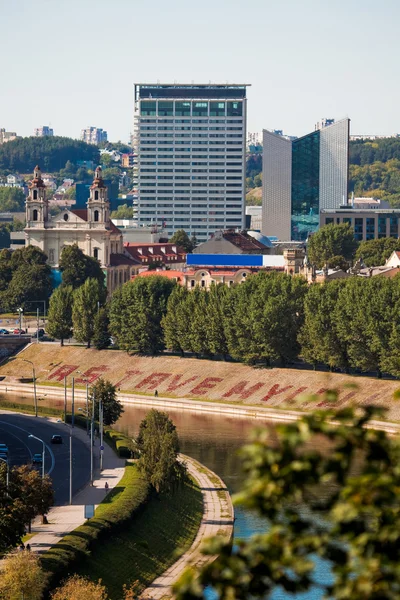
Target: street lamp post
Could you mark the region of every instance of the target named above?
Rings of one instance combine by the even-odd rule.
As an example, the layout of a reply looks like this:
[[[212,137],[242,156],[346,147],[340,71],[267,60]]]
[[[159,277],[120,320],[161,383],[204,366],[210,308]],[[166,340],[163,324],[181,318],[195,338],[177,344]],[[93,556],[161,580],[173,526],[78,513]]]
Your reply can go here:
[[[21,360],[30,364],[31,364],[32,368],[33,383],[34,393],[34,397],[35,417],[39,416],[38,415],[37,394],[36,386],[36,382],[35,367],[33,362],[27,359],[17,357],[17,359]]]
[[[44,479],[45,473],[45,442],[40,438],[39,438],[32,434],[31,433],[28,437],[36,440],[42,443],[42,479]]]
[[[103,412],[103,404],[100,398],[99,408],[100,436],[100,472],[102,472],[103,468],[103,421],[104,417]]]
[[[23,308],[19,307],[18,309],[17,307],[17,311],[19,315],[19,336],[21,336],[22,322],[22,320]]]
[[[94,396],[93,394],[92,401],[91,419],[90,438],[90,470],[91,474],[90,478],[91,480],[91,484],[93,487],[94,474],[93,476],[94,468],[93,446],[94,444]],[[77,409],[85,414],[88,419],[90,413],[81,407]]]
[[[7,470],[6,473],[6,487],[7,493],[8,495],[9,485],[9,466],[8,459],[0,458],[0,460],[6,463]]]

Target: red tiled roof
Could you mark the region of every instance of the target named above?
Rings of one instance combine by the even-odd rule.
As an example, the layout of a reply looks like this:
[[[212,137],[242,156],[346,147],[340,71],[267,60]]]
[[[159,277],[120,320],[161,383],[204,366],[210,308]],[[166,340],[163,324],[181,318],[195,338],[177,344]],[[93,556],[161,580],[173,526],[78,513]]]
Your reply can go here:
[[[266,249],[266,246],[262,243],[248,235],[247,233],[243,232],[226,231],[222,234],[224,239],[228,241],[237,247],[245,251],[251,251],[255,252],[257,251]]]
[[[165,270],[147,270],[149,271],[144,271],[138,274],[137,276],[145,276],[145,277],[150,276],[157,276],[155,275],[167,277],[169,279],[182,278],[186,275],[192,275],[192,273],[182,272],[183,271]]]
[[[186,254],[182,249],[171,243],[147,243],[146,244],[125,242],[124,245],[125,251],[130,255],[139,261],[148,263],[148,259],[156,261],[161,260],[166,263],[186,262]],[[165,253],[160,249],[165,248]],[[172,248],[177,248],[175,253]]]
[[[114,254],[110,254],[110,265],[113,266],[127,265],[131,266],[135,266],[141,263],[138,262],[138,261],[127,256],[122,254],[118,254],[112,253]]]

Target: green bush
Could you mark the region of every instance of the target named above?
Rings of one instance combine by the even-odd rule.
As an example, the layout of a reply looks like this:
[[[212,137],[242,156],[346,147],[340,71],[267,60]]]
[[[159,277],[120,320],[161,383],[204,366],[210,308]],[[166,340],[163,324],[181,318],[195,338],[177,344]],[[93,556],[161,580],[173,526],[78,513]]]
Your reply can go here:
[[[34,414],[35,410],[32,398],[32,405],[28,404],[18,403],[6,401],[0,401],[0,409],[21,412],[29,414]],[[63,413],[59,408],[47,407],[38,406],[38,414],[44,416],[54,416],[61,417]]]
[[[85,557],[89,555],[91,550],[104,539],[115,533],[124,529],[134,513],[138,513],[146,504],[150,488],[135,464],[127,464],[124,475],[120,482],[107,496],[103,502],[96,510],[95,517],[89,520],[66,536],[41,557],[42,567],[49,575],[49,584],[50,588],[54,587],[80,564]]]
[[[104,427],[104,436],[105,438],[115,450],[119,457],[124,458],[138,458],[138,452],[134,440],[128,436],[109,427]],[[86,417],[79,414],[74,417],[75,425],[86,429]],[[94,424],[95,429],[99,430],[99,424],[96,420]],[[67,414],[67,422],[71,423],[71,415]]]

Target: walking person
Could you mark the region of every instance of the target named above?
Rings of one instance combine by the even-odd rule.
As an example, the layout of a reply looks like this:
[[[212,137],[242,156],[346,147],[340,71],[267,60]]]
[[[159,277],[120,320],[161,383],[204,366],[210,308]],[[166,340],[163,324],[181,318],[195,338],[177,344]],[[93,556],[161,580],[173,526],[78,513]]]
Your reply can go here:
[[[107,483],[106,481],[105,486],[106,494],[108,492],[109,486],[108,481]]]

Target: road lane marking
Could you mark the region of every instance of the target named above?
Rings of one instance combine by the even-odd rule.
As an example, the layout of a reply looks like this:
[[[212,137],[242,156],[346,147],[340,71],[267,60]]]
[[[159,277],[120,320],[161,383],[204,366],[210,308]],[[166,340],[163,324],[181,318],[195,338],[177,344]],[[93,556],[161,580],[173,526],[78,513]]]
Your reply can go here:
[[[44,442],[45,447],[46,447],[51,458],[51,466],[47,473],[49,475],[51,474],[55,467],[55,458],[53,453],[50,447],[47,443]],[[19,426],[12,424],[8,422],[0,421],[0,424],[2,424],[13,427],[22,431],[23,431],[28,434],[28,437],[31,433],[31,432]],[[33,455],[29,448],[27,449],[29,450],[31,457],[33,456]]]

